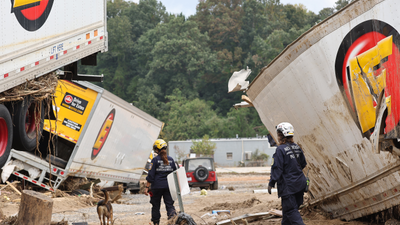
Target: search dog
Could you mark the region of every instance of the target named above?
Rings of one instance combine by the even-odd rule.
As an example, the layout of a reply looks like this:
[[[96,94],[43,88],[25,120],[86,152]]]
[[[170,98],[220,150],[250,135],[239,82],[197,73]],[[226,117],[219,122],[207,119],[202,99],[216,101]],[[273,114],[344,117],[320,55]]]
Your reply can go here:
[[[98,202],[97,209],[98,216],[100,221],[100,225],[109,225],[110,220],[112,225],[113,223],[113,211],[112,206],[110,200],[109,193],[104,189],[100,190],[104,193],[105,197],[105,199]],[[107,218],[107,224],[105,220],[105,219]]]

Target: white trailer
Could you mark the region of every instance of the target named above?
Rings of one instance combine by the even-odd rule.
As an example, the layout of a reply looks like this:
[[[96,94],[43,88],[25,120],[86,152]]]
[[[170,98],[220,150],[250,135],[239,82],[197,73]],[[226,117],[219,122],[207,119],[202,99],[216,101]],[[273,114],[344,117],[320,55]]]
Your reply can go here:
[[[162,127],[163,123],[109,92],[88,82],[79,82],[59,81],[56,96],[54,109],[58,111],[58,118],[53,120],[46,120],[44,127],[44,137],[40,142],[40,153],[12,150],[5,167],[8,172],[25,180],[41,186],[51,191],[55,191],[68,176],[82,177],[105,180],[127,184],[131,183],[133,187],[139,188],[139,181],[151,150],[153,142],[157,139]],[[50,154],[48,143],[53,143],[50,147],[56,151]],[[50,134],[57,135],[57,140],[52,139]],[[72,101],[68,101],[71,95]],[[48,166],[50,160],[52,165]]]
[[[37,137],[36,132],[40,133],[42,129],[44,112],[35,110],[42,103],[31,99],[32,95],[26,95],[20,100],[15,100],[11,103],[5,101],[3,93],[12,91],[20,85],[45,75],[62,67],[68,72],[62,78],[80,80],[87,80],[91,78],[79,76],[77,72],[77,63],[80,59],[82,64],[89,65],[96,64],[96,53],[107,51],[106,0],[57,0],[14,0],[12,1],[1,1],[0,6],[0,19],[1,23],[0,30],[0,167],[4,165],[12,148],[24,151],[33,151],[36,146]],[[40,119],[40,123],[34,122]]]
[[[400,85],[400,50],[400,22],[398,15],[400,4],[399,0],[356,0],[343,9],[312,28],[287,47],[284,51],[259,73],[248,88],[242,79],[229,85],[233,91],[237,84],[245,90],[248,96],[243,98],[248,106],[254,106],[265,126],[271,131],[275,131],[275,126],[281,122],[291,122],[295,128],[295,141],[302,145],[308,163],[310,182],[311,204],[318,204],[335,218],[350,220],[382,211],[400,205]],[[245,79],[248,73],[243,73],[241,77]],[[232,81],[241,76],[235,75]],[[277,133],[271,132],[275,139]]]

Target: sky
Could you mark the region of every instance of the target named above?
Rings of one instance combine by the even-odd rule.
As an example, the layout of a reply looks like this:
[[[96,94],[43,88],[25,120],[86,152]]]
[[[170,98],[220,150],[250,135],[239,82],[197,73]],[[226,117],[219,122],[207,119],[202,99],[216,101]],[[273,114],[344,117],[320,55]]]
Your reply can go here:
[[[166,7],[167,12],[175,14],[180,14],[181,12],[187,17],[196,13],[196,7],[198,3],[198,0],[161,0],[162,4]],[[279,1],[283,4],[296,4],[300,3],[306,6],[307,9],[314,12],[314,13],[318,14],[321,9],[328,7],[332,7],[336,4],[334,3],[338,0],[281,0]],[[134,2],[139,2],[139,0],[131,0]]]

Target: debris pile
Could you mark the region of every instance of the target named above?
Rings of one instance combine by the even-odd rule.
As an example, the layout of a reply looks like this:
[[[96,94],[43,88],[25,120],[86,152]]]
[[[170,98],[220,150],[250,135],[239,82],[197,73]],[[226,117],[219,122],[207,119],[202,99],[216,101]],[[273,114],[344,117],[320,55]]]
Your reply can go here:
[[[218,203],[208,207],[206,207],[199,211],[211,211],[216,209],[221,210],[233,210],[247,208],[253,207],[253,205],[262,203],[261,202],[261,201],[255,197],[254,197],[250,199],[242,202],[230,203]]]
[[[40,101],[47,98],[54,93],[57,85],[57,77],[54,71],[51,73],[47,74],[33,80],[27,81],[24,83],[11,89],[4,92],[0,93],[0,103],[23,100],[23,97],[29,95],[35,99],[33,100]]]

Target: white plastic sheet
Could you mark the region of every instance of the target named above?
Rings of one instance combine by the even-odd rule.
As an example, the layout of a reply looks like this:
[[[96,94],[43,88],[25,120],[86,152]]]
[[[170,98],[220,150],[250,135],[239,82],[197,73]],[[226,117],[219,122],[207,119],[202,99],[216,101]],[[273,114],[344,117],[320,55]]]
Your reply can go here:
[[[182,167],[177,170],[176,170],[179,187],[181,192],[181,196],[185,195],[190,193],[190,189],[188,183],[186,175],[186,172],[184,167]],[[174,177],[173,173],[170,173],[167,177],[169,188],[172,198],[174,201],[178,198],[176,186]]]
[[[12,160],[7,163],[7,164],[3,166],[2,171],[1,178],[2,182],[5,182],[9,177],[13,171],[27,170],[31,179],[35,179],[40,176],[40,170],[25,163],[19,160]]]

